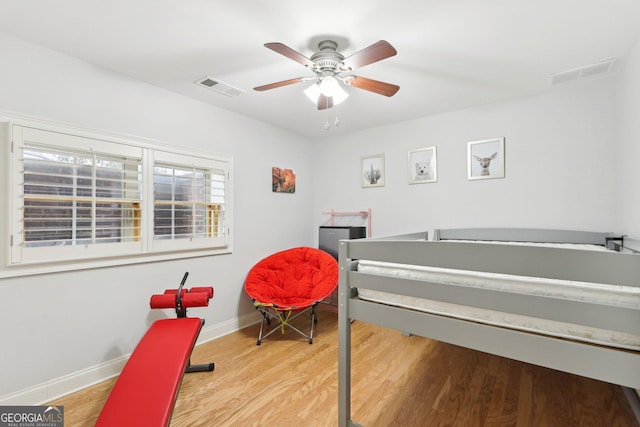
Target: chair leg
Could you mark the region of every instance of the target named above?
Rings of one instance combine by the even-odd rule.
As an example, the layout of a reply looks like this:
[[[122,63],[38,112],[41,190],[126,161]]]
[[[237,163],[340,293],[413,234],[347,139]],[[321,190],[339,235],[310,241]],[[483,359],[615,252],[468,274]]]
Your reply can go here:
[[[261,344],[263,337],[263,332],[265,321],[266,319],[267,324],[271,324],[270,320],[269,313],[259,308],[259,310],[263,316],[261,322],[258,340],[257,341],[257,345],[261,345]]]
[[[311,325],[309,338],[308,340],[309,344],[313,344],[313,337],[314,325],[317,321],[316,316],[316,305],[313,305],[311,311]]]
[[[263,319],[262,317],[260,328],[258,340],[256,345],[261,345],[262,337],[263,333],[263,329],[266,316],[262,313],[263,315]]]

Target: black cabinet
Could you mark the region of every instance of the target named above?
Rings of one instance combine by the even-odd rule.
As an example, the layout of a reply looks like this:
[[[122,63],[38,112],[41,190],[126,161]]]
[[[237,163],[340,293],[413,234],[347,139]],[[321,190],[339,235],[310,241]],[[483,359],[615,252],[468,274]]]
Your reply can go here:
[[[339,240],[366,238],[366,227],[362,226],[320,226],[319,233],[319,249],[323,250],[338,259],[338,248]]]
[[[319,249],[323,250],[338,259],[339,240],[346,240],[366,238],[366,227],[362,226],[320,226],[319,231]],[[337,289],[325,300],[333,309],[337,309],[338,303],[338,290]]]

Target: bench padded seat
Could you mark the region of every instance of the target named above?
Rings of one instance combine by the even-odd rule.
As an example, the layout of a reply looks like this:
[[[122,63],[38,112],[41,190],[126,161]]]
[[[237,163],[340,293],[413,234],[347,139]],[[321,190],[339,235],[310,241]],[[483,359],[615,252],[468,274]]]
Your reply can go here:
[[[203,323],[200,318],[159,319],[153,323],[129,358],[110,394],[95,426],[106,427],[123,426],[152,427],[169,425],[182,378],[189,363],[190,356]]]

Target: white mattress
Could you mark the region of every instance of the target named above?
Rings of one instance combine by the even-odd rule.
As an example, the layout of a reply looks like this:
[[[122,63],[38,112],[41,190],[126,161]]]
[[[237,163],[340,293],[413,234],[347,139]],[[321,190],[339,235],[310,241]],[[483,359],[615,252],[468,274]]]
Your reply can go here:
[[[357,271],[372,274],[397,277],[511,292],[530,295],[549,296],[556,298],[591,302],[623,307],[640,307],[640,287],[588,283],[584,282],[566,281],[457,270],[360,260]],[[365,289],[358,289],[358,294],[361,299],[468,320],[504,327],[621,348],[640,350],[640,336],[633,334],[553,321],[477,308]]]

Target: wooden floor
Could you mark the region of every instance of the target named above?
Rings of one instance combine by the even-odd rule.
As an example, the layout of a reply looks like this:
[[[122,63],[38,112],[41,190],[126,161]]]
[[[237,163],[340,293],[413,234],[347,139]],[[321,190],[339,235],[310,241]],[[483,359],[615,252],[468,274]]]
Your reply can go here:
[[[366,427],[413,426],[562,426],[591,426],[614,427],[638,426],[620,387],[466,349],[416,336],[407,337],[396,331],[356,321],[352,330],[352,419]],[[337,426],[337,317],[335,313],[321,311],[313,345],[291,332],[275,334],[256,347],[257,325],[196,347],[192,357],[193,364],[215,361],[215,372],[185,374],[173,416],[172,426],[306,426]],[[65,406],[65,427],[93,426],[115,380],[110,380],[50,403]]]

